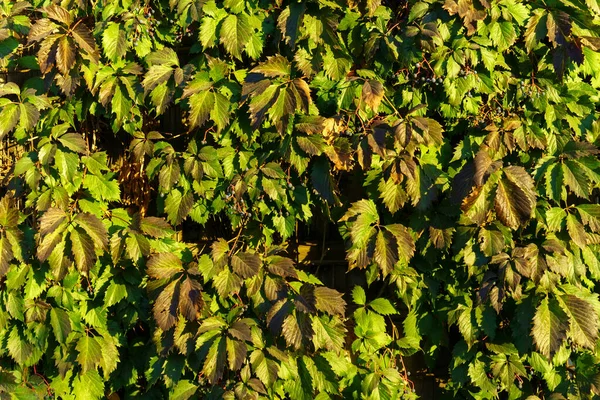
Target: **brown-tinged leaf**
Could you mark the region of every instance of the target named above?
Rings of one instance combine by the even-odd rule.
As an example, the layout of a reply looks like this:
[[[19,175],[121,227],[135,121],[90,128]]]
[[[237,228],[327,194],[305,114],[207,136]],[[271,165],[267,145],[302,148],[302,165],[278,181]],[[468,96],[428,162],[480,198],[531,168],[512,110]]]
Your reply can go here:
[[[377,111],[378,108],[384,96],[385,92],[383,85],[379,81],[372,79],[367,79],[364,83],[362,87],[362,99],[373,111]]]
[[[314,292],[316,300],[316,308],[321,311],[325,312],[331,315],[344,315],[346,303],[342,297],[342,293],[330,288],[324,287],[315,287]]]
[[[247,352],[247,347],[246,343],[235,340],[226,337],[227,344],[226,348],[228,357],[229,369],[233,371],[238,371],[241,367],[243,363],[246,358]]]
[[[258,73],[262,74],[267,77],[285,77],[290,75],[291,71],[291,66],[289,61],[283,56],[278,55],[267,57],[266,61],[261,63],[250,72]]]
[[[58,34],[51,34],[41,43],[40,48],[37,54],[41,74],[45,74],[51,71],[52,67],[56,61],[56,56],[58,45],[57,40],[64,35]]]
[[[496,192],[495,201],[495,209],[499,219],[506,226],[515,229],[524,224],[532,217],[535,205],[535,191],[533,181],[526,172],[519,167],[512,167],[511,174],[507,174],[508,179],[504,178],[500,179]],[[518,179],[518,183],[514,182]]]
[[[93,240],[96,247],[101,249],[106,250],[108,245],[108,234],[106,228],[100,220],[95,215],[88,213],[80,213],[76,215],[73,221],[83,229]]]
[[[310,89],[309,85],[302,79],[297,78],[292,81],[293,87],[295,89],[296,99],[296,103],[301,106],[302,111],[305,113],[309,113],[309,108],[312,102],[311,96]]]
[[[4,277],[7,272],[9,267],[9,263],[13,258],[13,254],[12,247],[10,243],[6,237],[0,235],[0,278]]]
[[[235,273],[244,279],[250,278],[256,275],[260,269],[261,261],[258,255],[249,253],[236,253],[231,258],[231,265]]]
[[[42,11],[46,13],[49,18],[61,23],[67,26],[71,26],[73,20],[68,10],[56,4],[52,4],[43,8]]]
[[[141,219],[140,226],[141,231],[145,234],[151,236],[155,238],[163,238],[168,237],[173,234],[173,230],[166,220],[162,218],[154,217],[145,217]]]
[[[302,132],[309,134],[309,135],[322,133],[324,129],[325,118],[320,116],[303,116],[298,123],[295,124],[296,129]]]
[[[297,274],[296,270],[294,266],[294,262],[289,258],[280,256],[271,256],[268,260],[267,269],[272,273],[280,276],[286,278],[286,277],[297,278]]]
[[[400,256],[405,258],[405,260],[409,260],[414,255],[415,249],[415,245],[414,241],[407,228],[400,224],[392,224],[383,226],[386,230],[390,232],[396,239],[398,247],[398,251]]]
[[[314,291],[315,287],[312,285],[304,283],[300,289],[300,292],[293,301],[297,311],[304,313],[310,314],[316,312],[316,299]]]
[[[71,33],[72,37],[80,48],[83,49],[94,63],[97,63],[99,59],[99,53],[97,49],[95,40],[89,28],[83,23],[79,23],[71,29]]]
[[[181,284],[179,295],[179,309],[182,315],[189,321],[193,321],[197,319],[199,313],[203,306],[202,291],[202,287],[200,283],[188,276]]]
[[[161,330],[165,331],[174,326],[177,321],[177,312],[179,296],[174,295],[179,290],[180,280],[175,280],[166,286],[157,297],[153,307],[153,314],[158,326]]]
[[[287,299],[283,299],[278,301],[271,307],[267,313],[266,317],[266,321],[269,328],[274,334],[279,334],[281,327],[286,316],[291,313],[293,309],[291,303]]]
[[[63,233],[64,229],[59,229],[61,230],[56,230],[46,235],[38,246],[37,251],[37,258],[42,262],[46,260],[50,255],[58,244],[60,242],[63,240]]]
[[[380,230],[377,235],[375,246],[374,259],[375,261],[381,269],[384,277],[388,275],[393,269],[398,260],[398,247],[395,239],[391,232]]]
[[[147,264],[147,272],[149,276],[158,279],[167,279],[172,277],[176,274],[183,271],[182,261],[174,253],[160,253],[151,257]]]
[[[40,219],[40,227],[39,231],[41,235],[46,235],[55,231],[67,218],[67,214],[63,210],[56,208],[49,208]]]
[[[239,340],[251,342],[252,341],[251,330],[248,324],[242,320],[238,320],[231,324],[227,332],[233,337]]]
[[[80,271],[85,272],[92,268],[95,262],[96,256],[94,249],[94,243],[92,239],[84,230],[79,227],[77,227],[70,232],[71,247],[74,257],[76,266]]]
[[[474,177],[474,181],[477,186],[482,186],[490,175],[488,171],[493,163],[493,161],[486,150],[479,150],[475,157],[474,161],[475,169]]]
[[[295,314],[290,314],[285,317],[282,326],[282,332],[285,339],[288,345],[296,350],[302,348],[302,334],[297,320]]]
[[[50,20],[46,18],[42,18],[37,20],[30,29],[28,36],[28,43],[38,42],[44,39],[54,31],[60,27]]]
[[[583,225],[577,218],[574,214],[569,214],[566,219],[566,224],[568,233],[575,244],[581,248],[586,247],[587,245],[587,235],[585,229]]]
[[[19,211],[14,205],[14,203],[11,197],[7,195],[0,200],[0,226],[7,228],[16,228],[18,224],[19,215]]]
[[[58,45],[56,59],[56,64],[58,69],[62,74],[67,75],[73,67],[75,63],[75,57],[76,55],[74,46],[71,42],[69,36],[64,36],[58,40]]]
[[[595,233],[600,233],[600,204],[582,204],[576,206],[582,221],[586,225]]]
[[[564,310],[569,316],[570,323],[569,326],[569,332],[574,342],[584,347],[591,349],[595,348],[598,339],[599,329],[598,324],[599,320],[598,315],[594,307],[586,300],[570,294],[567,294],[560,298]]]

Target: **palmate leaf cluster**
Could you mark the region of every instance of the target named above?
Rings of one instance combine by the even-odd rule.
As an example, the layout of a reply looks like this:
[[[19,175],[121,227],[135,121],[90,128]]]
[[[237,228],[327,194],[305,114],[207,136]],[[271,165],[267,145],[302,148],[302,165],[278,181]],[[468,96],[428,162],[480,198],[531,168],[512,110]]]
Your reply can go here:
[[[483,0],[407,1],[361,0],[261,1],[255,0],[85,1],[0,0],[0,149],[19,149],[16,160],[3,159],[0,193],[0,397],[94,399],[104,398],[373,399],[415,398],[416,363],[439,378],[446,396],[460,398],[593,398],[600,395],[599,299],[600,257],[600,3],[596,0],[554,1]],[[303,264],[298,243],[325,223],[323,255]],[[331,267],[324,260],[328,239],[344,241],[346,262]],[[330,268],[349,269],[347,285],[325,279]]]

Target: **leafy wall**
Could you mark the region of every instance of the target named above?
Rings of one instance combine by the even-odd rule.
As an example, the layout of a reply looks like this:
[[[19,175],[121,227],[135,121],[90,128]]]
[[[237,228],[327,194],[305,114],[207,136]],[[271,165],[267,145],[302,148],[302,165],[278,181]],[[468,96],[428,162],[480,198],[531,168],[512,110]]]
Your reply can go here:
[[[417,397],[406,362],[417,356],[442,380],[447,396],[459,398],[590,398],[600,395],[599,301],[597,283],[600,279],[600,97],[600,6],[597,0],[296,1],[222,0],[181,0],[136,2],[128,0],[1,1],[0,19],[0,139],[2,152],[0,218],[0,397],[73,399],[124,398],[328,399],[333,398],[397,399]],[[345,242],[346,267],[363,283],[343,293],[322,283],[322,271],[297,262],[298,241],[309,236],[329,240],[337,236]],[[324,223],[335,232],[311,233]]]

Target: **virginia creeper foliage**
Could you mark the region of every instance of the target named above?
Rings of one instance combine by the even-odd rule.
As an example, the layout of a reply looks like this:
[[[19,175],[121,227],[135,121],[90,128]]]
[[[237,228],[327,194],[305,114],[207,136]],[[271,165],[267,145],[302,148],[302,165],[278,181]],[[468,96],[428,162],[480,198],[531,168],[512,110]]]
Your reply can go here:
[[[419,360],[440,379],[446,395],[457,398],[572,399],[600,397],[599,291],[600,265],[600,3],[596,0],[407,0],[168,0],[0,0],[0,148],[3,152],[0,175],[0,398],[119,399],[393,399],[418,397],[408,361]],[[300,239],[324,224],[329,228],[315,235],[323,244],[336,238],[345,243],[344,265],[312,267],[324,258],[300,259]],[[352,286],[327,284],[324,269],[345,268]]]

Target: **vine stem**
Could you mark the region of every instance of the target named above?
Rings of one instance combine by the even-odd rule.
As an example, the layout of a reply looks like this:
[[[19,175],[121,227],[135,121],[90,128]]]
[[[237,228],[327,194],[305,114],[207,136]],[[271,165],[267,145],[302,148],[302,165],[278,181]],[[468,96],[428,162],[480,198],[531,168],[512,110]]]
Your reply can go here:
[[[243,221],[241,226],[236,237],[234,238],[234,242],[232,246],[228,255],[229,256],[231,256],[232,255],[238,241],[245,226],[245,222]]]
[[[47,392],[50,397],[52,395],[52,391],[51,387],[49,383],[45,377],[39,373],[37,371],[36,365],[33,365],[34,373],[35,375],[40,377],[44,382],[47,387]]]

